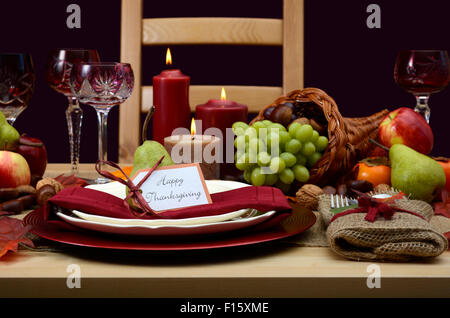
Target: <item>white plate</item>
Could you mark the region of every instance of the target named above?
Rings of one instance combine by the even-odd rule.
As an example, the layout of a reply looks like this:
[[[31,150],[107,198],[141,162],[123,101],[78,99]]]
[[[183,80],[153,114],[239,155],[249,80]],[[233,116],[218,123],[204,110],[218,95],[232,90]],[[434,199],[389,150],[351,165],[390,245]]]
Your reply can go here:
[[[251,216],[255,214],[252,209],[243,209],[240,210],[224,214],[210,216],[179,219],[124,219],[107,217],[88,214],[78,211],[72,211],[75,215],[84,220],[100,223],[109,224],[136,226],[153,226],[151,227],[161,226],[193,225],[205,224],[217,222],[221,222],[241,217]]]
[[[206,234],[217,233],[240,229],[258,224],[268,219],[275,214],[275,211],[270,211],[257,216],[252,216],[257,211],[250,209],[241,210],[219,215],[183,219],[163,220],[122,219],[99,216],[85,213],[78,211],[72,211],[77,217],[69,216],[60,212],[56,214],[70,224],[86,229],[103,232],[126,235],[149,235],[156,236],[179,235]],[[207,180],[206,184],[211,194],[243,187],[248,186],[247,184],[231,181],[211,180]],[[125,198],[125,186],[118,182],[113,182],[106,184],[88,186],[91,188],[109,193],[120,198]]]

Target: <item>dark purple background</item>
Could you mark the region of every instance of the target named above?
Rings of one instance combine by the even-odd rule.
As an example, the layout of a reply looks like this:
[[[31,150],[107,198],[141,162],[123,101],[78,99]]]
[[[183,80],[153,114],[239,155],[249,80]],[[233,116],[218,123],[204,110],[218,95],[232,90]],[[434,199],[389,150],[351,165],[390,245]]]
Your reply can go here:
[[[401,49],[449,49],[450,43],[448,16],[444,0],[412,1],[362,1],[305,0],[305,86],[322,88],[336,100],[343,116],[366,116],[384,108],[393,109],[414,104],[414,98],[399,88],[393,80],[393,70],[396,54]],[[64,113],[66,106],[65,97],[51,90],[45,82],[45,70],[47,55],[51,49],[59,47],[75,47],[98,48],[102,60],[118,60],[120,56],[120,0],[69,0],[32,2],[16,0],[2,3],[3,16],[0,22],[1,38],[0,51],[28,51],[33,55],[37,77],[35,93],[29,107],[16,121],[16,127],[20,132],[41,138],[47,146],[50,162],[68,162],[68,139]],[[175,65],[181,68],[184,73],[190,75],[192,84],[216,84],[281,85],[281,74],[282,53],[280,48],[274,47],[179,46],[171,48]],[[256,1],[228,0],[224,2],[202,0],[194,1],[154,1],[144,0],[144,17],[209,16],[222,16],[282,18],[282,1]],[[450,88],[431,96],[431,126],[435,134],[435,146],[432,154],[450,157],[450,150],[447,146],[450,92]],[[94,162],[97,158],[97,124],[94,110],[88,106],[83,106],[85,113],[82,135],[81,162]],[[165,47],[145,47],[143,51],[143,83],[150,86],[153,75],[159,73],[164,66]],[[109,120],[109,158],[117,161],[118,113],[117,107],[111,113]],[[66,24],[66,8],[71,2],[81,5],[82,14],[81,29],[67,29]],[[366,8],[371,2],[381,5],[382,29],[367,29],[366,24]]]

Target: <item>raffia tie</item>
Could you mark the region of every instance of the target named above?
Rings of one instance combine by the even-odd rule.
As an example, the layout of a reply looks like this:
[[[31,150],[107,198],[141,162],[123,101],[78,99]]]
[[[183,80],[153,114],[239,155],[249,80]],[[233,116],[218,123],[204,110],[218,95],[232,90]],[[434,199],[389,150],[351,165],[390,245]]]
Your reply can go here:
[[[358,208],[348,210],[334,215],[330,222],[331,223],[338,218],[347,215],[357,213],[366,213],[365,220],[373,223],[377,217],[381,214],[385,220],[391,220],[393,215],[397,212],[403,212],[411,214],[425,220],[423,216],[414,212],[403,209],[393,206],[387,201],[383,202],[371,197],[366,194],[357,192],[359,193],[358,202]]]
[[[119,165],[111,161],[98,160],[96,163],[95,168],[98,173],[103,176],[114,181],[117,181],[125,185],[129,190],[128,196],[124,199],[123,203],[126,207],[133,215],[137,217],[141,217],[147,214],[161,218],[163,218],[150,208],[150,207],[144,198],[140,189],[142,185],[159,165],[165,157],[163,156],[147,173],[139,183],[135,185],[128,175],[123,171]],[[116,176],[107,171],[99,169],[101,164],[108,165],[119,170],[125,178],[126,180]],[[138,213],[130,206],[129,201],[130,199],[135,201],[138,205],[142,212],[143,213]]]

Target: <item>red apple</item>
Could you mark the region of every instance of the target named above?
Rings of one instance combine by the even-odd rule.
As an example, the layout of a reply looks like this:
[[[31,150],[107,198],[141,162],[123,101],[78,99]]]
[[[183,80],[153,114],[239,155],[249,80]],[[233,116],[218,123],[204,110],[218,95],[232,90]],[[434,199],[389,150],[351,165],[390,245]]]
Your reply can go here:
[[[381,144],[389,148],[394,144],[403,144],[423,154],[427,154],[432,150],[434,142],[434,138],[432,130],[422,115],[421,115],[410,108],[403,107],[389,113],[380,124],[378,132],[378,138]]]
[[[30,184],[31,175],[29,166],[27,162],[23,156],[17,153],[9,151],[0,151],[0,188],[14,188],[20,185],[26,185]]]
[[[37,138],[26,136],[28,135],[21,135],[19,141],[19,145],[16,150],[16,152],[22,155],[26,160],[29,166],[32,175],[36,175],[42,177],[46,169],[47,163],[47,152],[45,146],[42,141]]]
[[[380,147],[376,146],[369,154],[367,157],[389,157],[389,152],[384,149],[383,149]]]

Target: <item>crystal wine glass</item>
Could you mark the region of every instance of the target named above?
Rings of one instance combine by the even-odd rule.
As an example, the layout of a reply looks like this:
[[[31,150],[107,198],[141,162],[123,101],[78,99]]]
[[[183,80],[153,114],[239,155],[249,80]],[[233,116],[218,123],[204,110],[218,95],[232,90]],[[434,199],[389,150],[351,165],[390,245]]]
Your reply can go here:
[[[96,110],[98,121],[98,160],[107,161],[107,117],[111,108],[124,102],[131,96],[134,84],[134,78],[133,71],[130,64],[125,63],[107,62],[101,62],[97,63],[80,63],[74,66],[71,76],[71,89],[80,102],[90,105]],[[95,183],[105,183],[110,181],[107,178],[98,177]],[[103,166],[100,162],[100,170]]]
[[[449,82],[449,78],[450,71],[449,60],[447,51],[441,50],[406,50],[399,52],[396,61],[394,73],[394,77],[397,84],[402,88],[415,96],[416,102],[415,111],[423,115],[428,123],[430,116],[430,109],[428,103],[430,94],[439,92],[445,88]]]
[[[23,112],[28,105],[33,94],[35,79],[34,68],[31,55],[27,53],[0,53],[0,109],[5,116],[9,124],[13,125],[18,116]]]
[[[79,105],[78,100],[73,94],[70,87],[70,77],[71,71],[74,65],[80,62],[99,62],[99,56],[97,51],[92,49],[57,49],[50,53],[46,76],[48,84],[57,92],[65,95],[68,100],[68,106],[66,110],[66,119],[68,127],[69,138],[70,146],[71,174],[78,175],[78,171],[80,144],[81,129],[83,116],[83,111]]]

